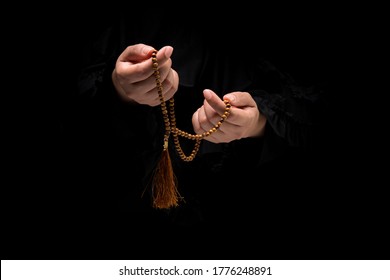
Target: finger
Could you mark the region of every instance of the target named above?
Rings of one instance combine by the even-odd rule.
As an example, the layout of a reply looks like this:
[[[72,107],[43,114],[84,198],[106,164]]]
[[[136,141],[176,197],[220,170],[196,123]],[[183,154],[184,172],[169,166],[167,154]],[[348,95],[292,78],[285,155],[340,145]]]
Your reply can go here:
[[[178,88],[174,86],[175,75],[177,75],[176,71],[170,69],[169,74],[166,79],[162,82],[161,87],[161,93],[165,101],[169,100],[173,95],[173,94],[176,90]],[[156,92],[158,96],[158,90],[156,86]]]
[[[230,104],[235,107],[255,107],[256,105],[256,103],[251,95],[247,92],[233,92],[225,95],[223,98],[229,100]]]
[[[178,74],[175,70],[171,69],[170,69],[169,73],[166,79],[164,80],[163,85],[163,94],[164,100],[168,100],[173,97],[176,92],[178,88],[179,78]]]
[[[204,107],[203,105],[200,109],[199,107],[198,116],[198,117],[200,128],[202,131],[202,133],[210,130],[214,125],[212,121],[212,120],[209,119],[204,109]]]
[[[204,106],[203,106],[206,114],[210,122],[212,122],[214,125],[221,121],[221,117],[226,114],[226,105],[224,101],[223,101],[214,93],[210,95],[207,89],[204,94],[206,99],[205,98]],[[230,108],[227,119],[224,118],[224,120],[225,124],[221,127],[219,129],[222,133],[229,123],[235,126],[239,123],[239,119],[235,120],[235,118],[238,119],[237,118],[242,115],[236,116],[232,116],[232,112],[231,108]],[[214,109],[218,107],[218,112]],[[233,119],[231,122],[231,118]]]
[[[161,83],[165,81],[170,73],[172,72],[172,67],[171,69],[172,61],[170,60],[168,60],[163,66],[159,67],[160,68],[147,79],[151,81],[155,84],[156,84],[156,80],[158,79]]]
[[[124,77],[128,77],[130,83],[140,82],[148,78],[153,76],[155,70],[153,69],[152,62],[150,58],[154,49],[149,46],[141,44],[136,45],[128,47],[120,56],[117,61],[122,63],[117,64],[117,68],[121,68],[121,71],[117,71],[119,75],[123,75]],[[161,49],[156,55],[158,66],[158,71],[164,68],[170,68],[171,64],[170,56],[171,56],[174,48],[167,46]]]
[[[152,52],[155,50],[153,47],[143,44],[135,44],[137,45],[128,46],[121,54],[117,59],[121,62],[130,62],[134,64],[139,63],[146,60],[151,57]]]
[[[207,128],[204,128],[205,119],[204,116],[204,112],[202,108],[203,107],[199,108],[198,109],[193,115],[192,120],[193,127],[196,134],[201,134],[207,131]]]
[[[159,60],[152,62],[158,65],[156,66],[153,65],[153,75],[152,75],[144,81],[140,83],[144,90],[149,91],[154,90],[152,89],[157,88],[157,84],[161,85],[159,86],[162,96],[167,100],[174,95],[170,95],[169,98],[164,97],[167,92],[171,93],[173,89],[172,89],[175,85],[175,81],[178,81],[178,76],[176,72],[171,68],[172,64],[172,60],[169,57],[171,56],[173,48],[168,46],[160,50],[160,55],[162,55],[167,59],[161,66],[158,62]],[[157,91],[158,94],[158,90]]]
[[[218,96],[218,95],[211,90],[207,89],[206,88],[203,92],[204,97],[207,102],[211,107],[213,109],[220,115],[222,115],[225,111],[226,106],[224,102]]]
[[[162,87],[162,95],[165,101],[169,100],[175,93],[177,88],[172,82],[175,78],[175,74],[177,76],[176,72],[172,70],[172,71],[169,72],[171,73],[168,77],[162,84],[161,89]],[[160,104],[160,99],[158,90],[154,82],[154,86],[147,92],[142,96],[144,97],[142,100],[143,104],[148,104],[152,106],[156,106]],[[172,76],[172,78],[169,77]]]
[[[165,64],[169,59],[170,61],[171,56],[173,52],[173,47],[169,46],[164,46],[166,47],[161,48],[157,53],[156,57],[158,61],[158,63],[160,67]]]
[[[202,138],[205,140],[214,143],[226,143],[230,141],[229,139],[229,135],[221,130],[219,130],[215,132],[206,137]]]
[[[144,80],[142,80],[134,82],[134,76],[131,80],[133,81],[132,83],[129,79],[128,81],[129,85],[137,91],[140,92],[148,92],[156,88],[156,75],[152,74]],[[163,68],[159,70],[158,75],[158,79],[161,84],[162,82],[163,88],[172,81],[169,80],[167,82],[168,76],[172,71],[171,67],[171,61],[170,61],[166,63],[166,64]],[[143,76],[137,76],[138,79],[142,77]],[[171,87],[169,84],[169,87],[167,90]]]
[[[214,109],[207,101],[206,99],[204,102],[204,103],[203,107],[202,107],[209,122],[215,125],[217,122],[221,120],[221,115],[224,113],[220,114],[215,110]]]
[[[229,117],[228,116],[227,122],[238,126],[242,125],[242,120],[248,117],[248,112],[254,108],[258,108],[256,103],[250,94],[246,92],[234,92],[232,93],[226,94],[223,98],[228,100],[229,101],[231,105]]]
[[[200,109],[196,110],[198,111],[195,111],[192,117],[192,122],[194,131],[196,134],[200,134],[204,131],[201,131],[200,123],[199,122],[199,111]]]
[[[217,131],[212,133],[208,136],[204,137],[203,139],[210,142],[217,143],[228,142],[228,135],[221,129],[222,125]],[[193,115],[192,120],[194,131],[197,134],[202,134],[205,132],[210,130],[202,128],[201,123],[202,123],[199,118],[200,113],[201,115],[202,108],[199,108]],[[224,126],[225,126],[229,125],[225,123]]]
[[[131,62],[135,64],[144,61],[148,59],[152,56],[152,52],[157,50],[149,45],[141,44],[136,44],[127,47],[118,58],[120,62]],[[170,46],[165,46],[158,51],[156,56],[160,64],[161,63],[162,64],[170,58],[174,49]]]

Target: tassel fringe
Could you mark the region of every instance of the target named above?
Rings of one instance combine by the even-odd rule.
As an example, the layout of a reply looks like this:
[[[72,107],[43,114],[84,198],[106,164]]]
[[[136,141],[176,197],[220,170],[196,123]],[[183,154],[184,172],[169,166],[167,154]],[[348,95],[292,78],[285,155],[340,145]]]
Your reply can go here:
[[[168,149],[164,149],[162,153],[161,158],[156,167],[153,175],[152,188],[153,207],[160,209],[165,209],[178,206],[180,195],[177,189],[177,180],[173,171],[171,160]]]

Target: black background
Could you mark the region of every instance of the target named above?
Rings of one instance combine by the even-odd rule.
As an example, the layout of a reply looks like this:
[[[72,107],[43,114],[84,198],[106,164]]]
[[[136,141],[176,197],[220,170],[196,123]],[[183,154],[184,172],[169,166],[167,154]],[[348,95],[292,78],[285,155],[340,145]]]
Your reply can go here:
[[[388,164],[379,160],[388,157],[384,137],[387,126],[383,125],[384,113],[383,91],[377,90],[378,70],[371,62],[376,60],[376,50],[363,46],[362,41],[375,43],[375,34],[365,32],[365,25],[360,18],[354,18],[347,9],[326,6],[306,7],[278,7],[268,11],[266,6],[255,9],[233,7],[205,11],[203,7],[193,6],[192,12],[201,14],[212,22],[218,21],[228,37],[234,21],[248,23],[245,32],[249,37],[256,33],[256,24],[272,21],[268,37],[273,39],[275,60],[280,59],[280,66],[292,72],[298,78],[315,82],[324,81],[328,88],[327,98],[329,105],[324,124],[324,137],[312,157],[314,167],[306,180],[315,182],[313,188],[320,187],[322,191],[316,210],[317,215],[311,216],[311,208],[301,212],[306,218],[283,224],[286,220],[274,220],[281,215],[263,217],[256,227],[261,231],[243,232],[239,220],[234,220],[221,231],[212,231],[207,228],[171,228],[143,220],[142,216],[130,218],[124,214],[104,212],[82,202],[92,187],[100,182],[93,181],[93,170],[88,169],[93,160],[93,149],[88,148],[88,137],[78,139],[78,125],[85,119],[83,103],[78,102],[76,90],[76,76],[80,61],[80,49],[86,39],[85,34],[92,32],[101,19],[107,21],[118,6],[98,6],[89,7],[63,6],[51,9],[50,13],[23,18],[22,28],[12,30],[4,46],[10,49],[10,66],[6,69],[8,86],[3,100],[5,129],[3,150],[2,219],[3,236],[2,259],[161,259],[170,258],[203,259],[367,259],[388,258],[384,250],[389,246],[386,237],[387,200],[384,191],[388,185],[384,179]],[[128,11],[130,15],[141,10],[153,14],[153,10],[139,7]],[[318,174],[328,174],[319,179]],[[218,19],[222,12],[223,20]]]

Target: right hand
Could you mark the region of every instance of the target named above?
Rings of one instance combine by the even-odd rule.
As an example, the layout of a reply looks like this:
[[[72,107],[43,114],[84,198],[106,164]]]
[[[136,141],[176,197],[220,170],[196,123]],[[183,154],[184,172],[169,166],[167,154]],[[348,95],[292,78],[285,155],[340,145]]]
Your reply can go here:
[[[135,44],[127,47],[118,58],[114,69],[112,73],[112,80],[115,88],[122,99],[129,102],[152,106],[156,106],[161,104],[156,86],[155,78],[153,74],[154,72],[151,59],[152,53],[155,49],[153,47],[143,44]],[[171,46],[165,46],[158,51],[157,58],[161,78],[160,79],[163,89],[162,93],[165,100],[169,100],[174,95],[178,88],[179,80],[177,72],[171,68],[172,63],[171,56],[173,49]]]

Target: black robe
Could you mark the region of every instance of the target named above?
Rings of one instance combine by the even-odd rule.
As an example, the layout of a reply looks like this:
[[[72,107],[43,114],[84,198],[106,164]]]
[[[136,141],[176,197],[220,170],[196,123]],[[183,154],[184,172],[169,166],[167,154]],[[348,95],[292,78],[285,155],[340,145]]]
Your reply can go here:
[[[323,76],[319,76],[318,68],[307,69],[310,57],[303,57],[303,51],[289,45],[278,45],[288,39],[301,40],[301,35],[292,35],[282,28],[271,31],[259,23],[258,34],[246,34],[245,29],[256,21],[239,17],[236,21],[224,22],[213,20],[206,24],[193,15],[174,17],[167,11],[161,11],[160,16],[141,17],[123,12],[103,21],[89,22],[82,39],[85,48],[81,54],[77,100],[87,106],[81,107],[79,129],[85,132],[76,146],[89,154],[82,165],[96,181],[103,182],[105,187],[97,188],[92,184],[86,184],[88,205],[109,210],[129,212],[132,218],[149,224],[149,218],[158,223],[191,226],[219,226],[233,220],[248,224],[257,224],[262,216],[280,207],[291,213],[310,206],[313,202],[310,198],[303,205],[297,202],[312,184],[317,183],[313,177],[317,169],[314,154],[319,144],[320,134],[325,105]],[[172,67],[178,72],[180,79],[179,89],[175,96],[177,127],[192,134],[191,116],[203,102],[202,90],[206,88],[213,89],[220,97],[232,91],[247,91],[252,95],[260,111],[267,119],[264,137],[243,139],[221,144],[214,144],[206,140],[202,141],[200,152],[193,162],[182,162],[174,151],[170,150],[180,194],[185,198],[178,208],[164,211],[151,209],[149,180],[151,174],[162,151],[163,122],[160,107],[136,106],[127,104],[120,100],[112,85],[111,74],[118,56],[129,44],[144,43],[159,49],[167,44],[173,46]],[[192,149],[194,142],[181,138],[181,144],[187,153]],[[298,61],[303,65],[294,65],[290,53],[305,58]],[[278,37],[283,35],[287,36],[282,41]],[[167,21],[161,20],[162,16],[167,16]]]
[[[186,238],[186,246],[201,250],[201,243],[208,244],[211,240],[216,248],[214,256],[227,256],[228,248],[218,241],[222,236],[239,241],[243,250],[256,240],[273,240],[277,232],[289,238],[277,241],[280,246],[303,244],[289,241],[292,237],[300,241],[308,231],[319,237],[327,221],[328,198],[334,194],[328,189],[332,183],[329,169],[322,167],[328,136],[326,116],[329,92],[327,83],[331,60],[323,45],[327,42],[321,25],[314,34],[304,28],[306,23],[295,20],[280,20],[282,16],[245,8],[225,10],[211,11],[198,7],[191,7],[193,13],[175,13],[166,8],[117,11],[117,7],[102,6],[99,11],[89,9],[71,13],[64,20],[68,25],[58,26],[54,35],[45,37],[48,42],[42,49],[46,74],[42,79],[42,86],[49,94],[40,107],[44,108],[44,133],[27,164],[31,170],[29,180],[39,182],[39,188],[28,188],[21,203],[28,212],[21,220],[31,220],[46,233],[52,232],[62,242],[64,251],[86,246],[85,255],[90,258],[100,257],[99,252],[123,247],[122,253],[126,256],[135,250],[134,241],[141,240],[152,246],[162,245],[168,239],[167,250],[174,241],[165,235],[175,228],[174,239]],[[145,43],[158,49],[166,45],[173,45],[172,66],[180,76],[179,89],[175,95],[175,108],[179,129],[192,132],[191,116],[203,103],[202,91],[208,87],[220,96],[233,91],[247,91],[252,95],[260,111],[267,119],[264,137],[243,139],[221,144],[213,144],[203,139],[198,156],[191,162],[181,162],[170,144],[171,156],[180,194],[185,198],[178,207],[168,210],[152,209],[148,180],[162,150],[163,123],[160,107],[132,106],[120,100],[112,85],[111,75],[117,58],[127,45]],[[165,257],[164,250],[137,250],[136,258]],[[258,249],[263,249],[267,258],[277,258],[274,242],[267,245],[258,243]],[[194,143],[181,138],[182,147],[190,151]],[[44,244],[42,232],[38,230],[35,238]],[[284,257],[289,259],[291,250],[284,250]],[[99,245],[95,244],[91,236],[99,238]],[[47,212],[54,214],[55,219],[49,219]],[[42,159],[39,165],[35,160],[36,156]],[[308,214],[314,213],[316,220]]]
[[[210,7],[197,3],[138,3],[96,3],[83,7],[69,3],[45,8],[45,14],[29,13],[31,18],[18,15],[12,17],[24,23],[4,40],[4,45],[16,51],[5,70],[11,86],[6,88],[3,97],[15,97],[12,103],[4,102],[7,112],[4,122],[8,129],[4,134],[3,173],[5,177],[2,195],[4,245],[2,249],[3,259],[106,258],[177,258],[336,259],[373,258],[388,243],[386,223],[387,205],[381,176],[386,175],[386,165],[381,163],[385,137],[375,134],[385,131],[386,102],[381,102],[384,90],[372,90],[380,75],[368,82],[368,73],[378,73],[380,67],[364,65],[378,52],[375,45],[371,51],[364,43],[373,43],[363,36],[364,30],[374,33],[359,16],[352,20],[350,10],[322,4],[301,7],[295,3],[271,8],[262,3]],[[151,43],[156,49],[166,44],[174,46],[173,67],[179,72],[181,85],[175,97],[179,127],[191,132],[191,115],[202,103],[202,89],[211,88],[221,96],[232,90],[249,91],[255,99],[261,112],[268,117],[264,138],[245,139],[217,145],[203,141],[200,153],[192,163],[182,163],[171,150],[180,190],[186,202],[168,212],[152,209],[148,189],[142,197],[147,177],[161,151],[162,121],[160,108],[130,107],[118,100],[110,79],[115,60],[128,43]]]

